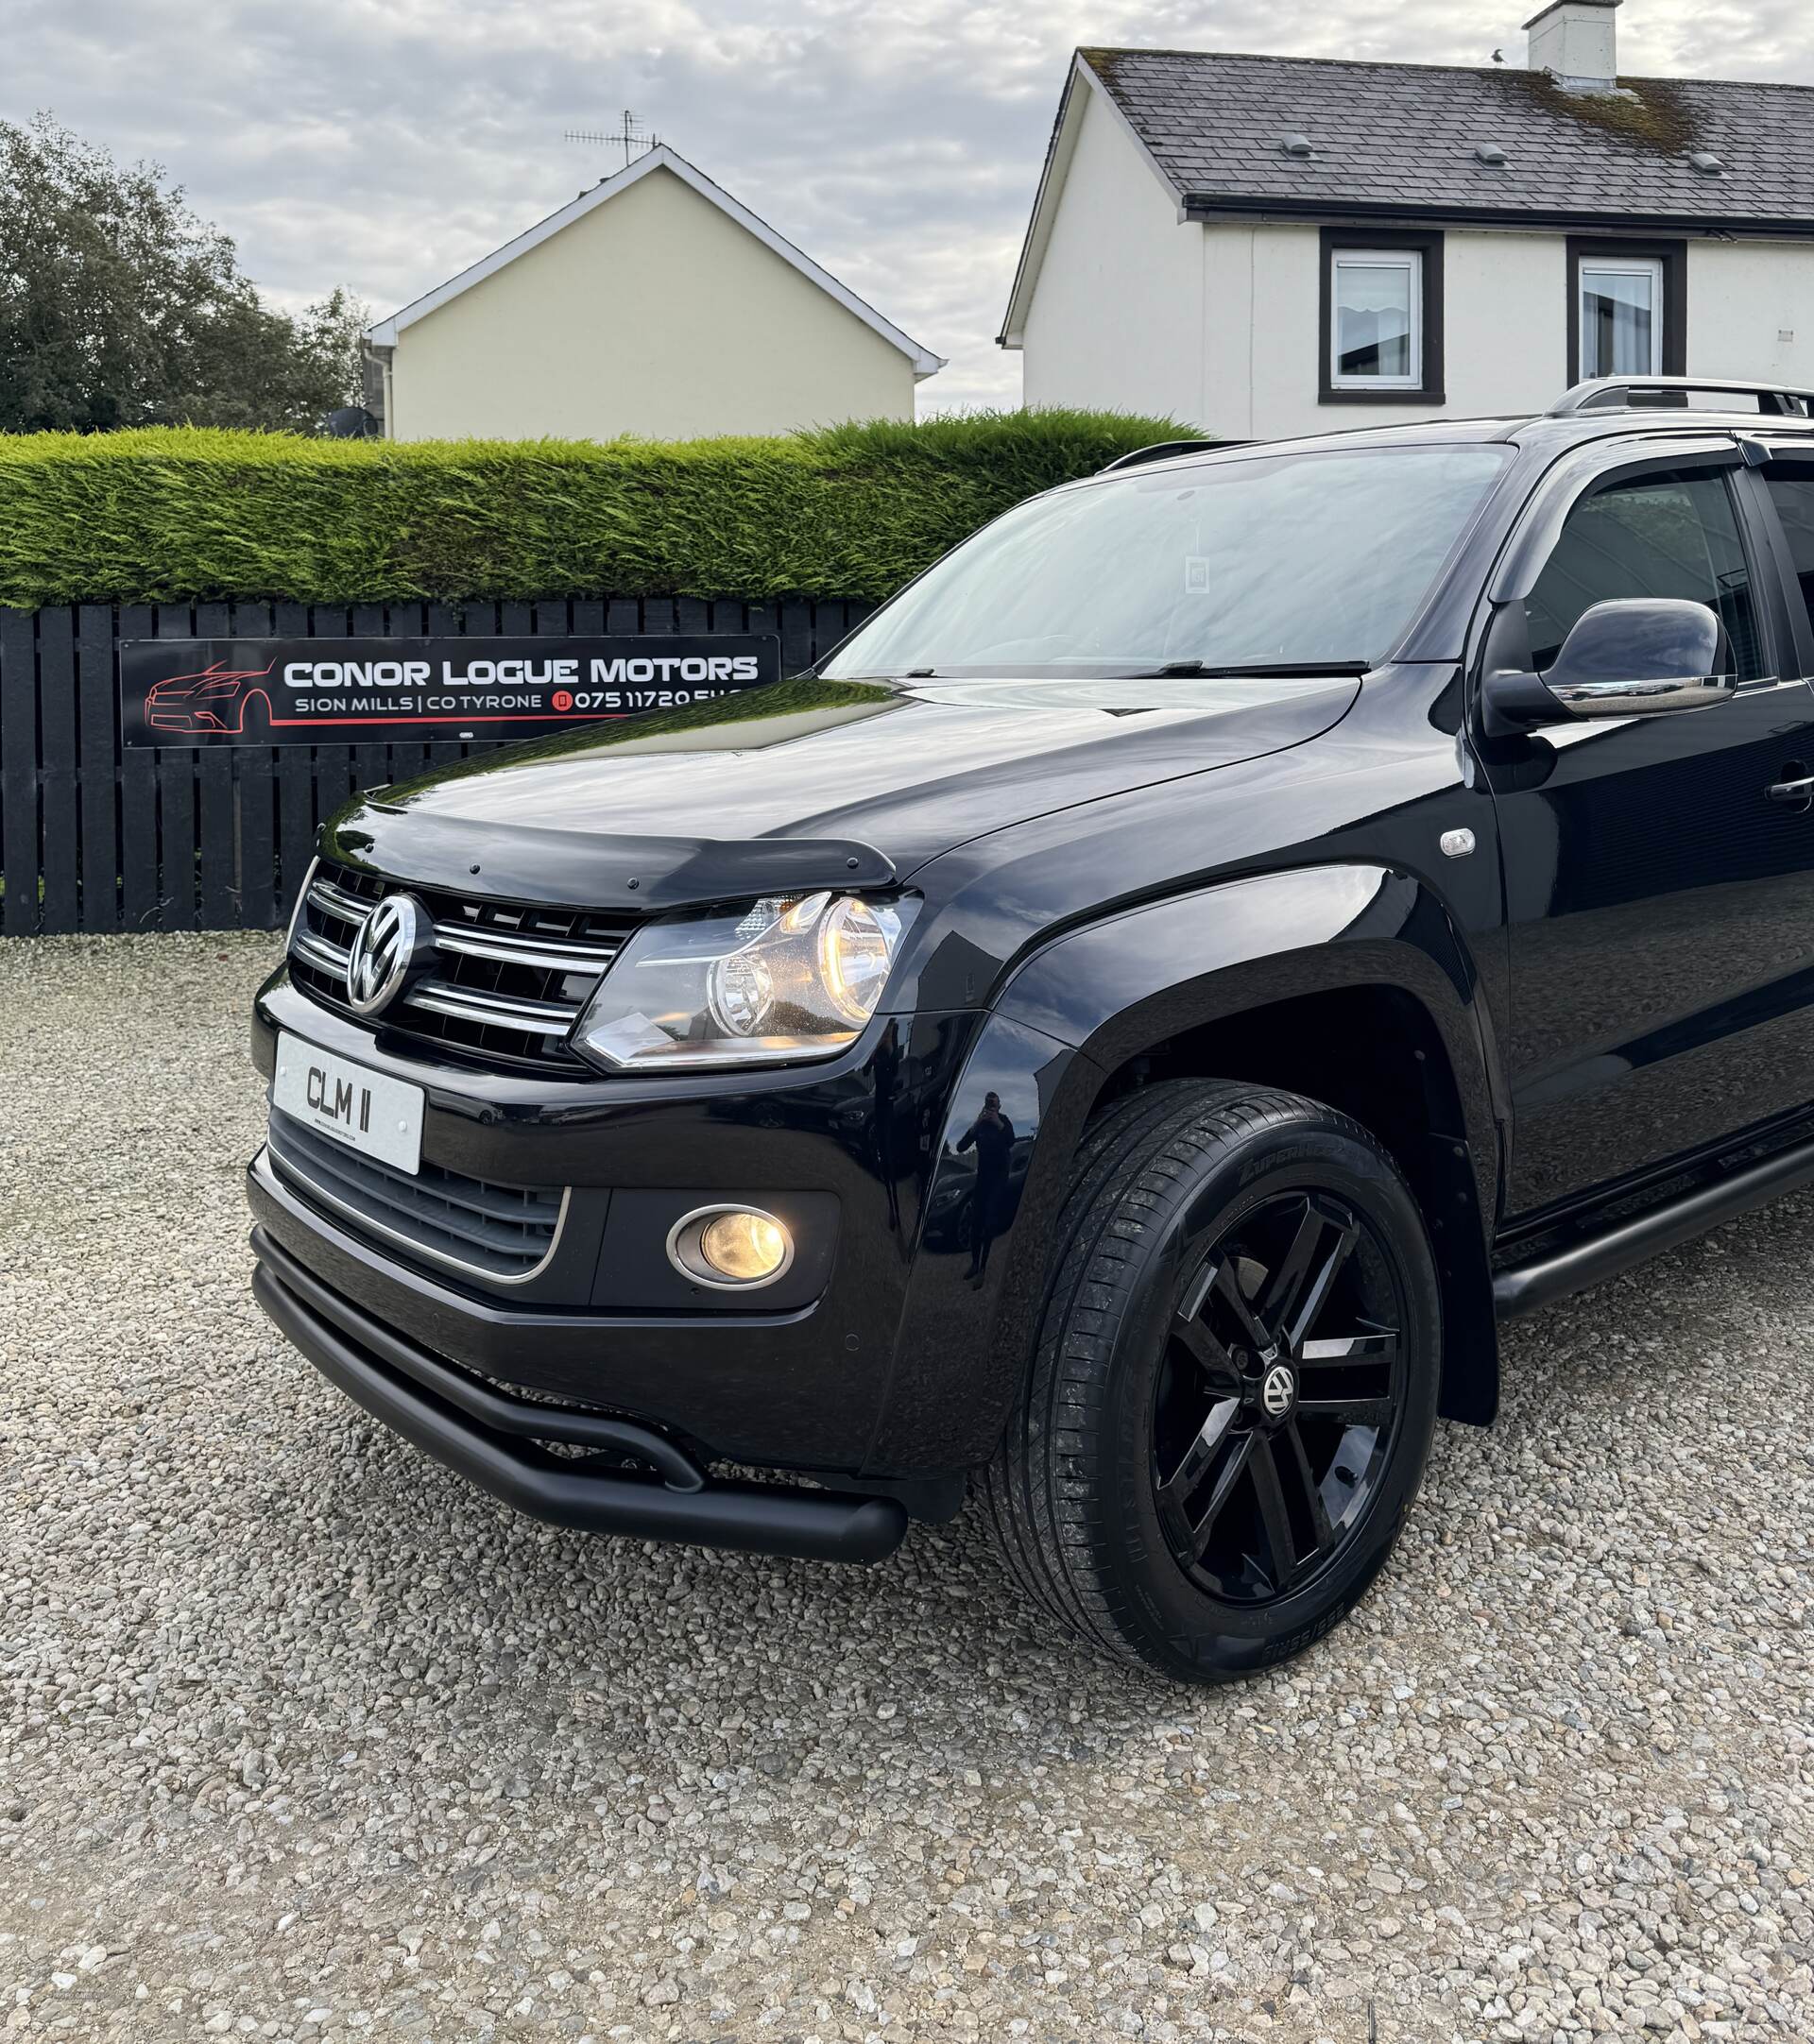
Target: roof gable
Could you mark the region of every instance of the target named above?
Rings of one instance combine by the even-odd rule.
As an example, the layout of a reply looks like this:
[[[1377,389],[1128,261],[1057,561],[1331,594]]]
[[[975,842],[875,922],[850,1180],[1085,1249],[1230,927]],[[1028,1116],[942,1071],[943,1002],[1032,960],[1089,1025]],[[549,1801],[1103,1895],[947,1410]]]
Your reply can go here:
[[[395,346],[402,332],[625,191],[657,169],[670,171],[704,200],[716,208],[909,359],[916,380],[922,380],[945,366],[945,360],[927,350],[666,145],[658,145],[626,166],[462,272],[367,330],[367,338],[373,346]]]
[[[1158,188],[1177,208],[1180,222],[1187,216],[1172,179],[1156,161],[1116,100],[1084,61],[1086,52],[1076,51],[1054,122],[998,345],[1018,349],[1079,137],[1086,106],[1092,103],[1113,118],[1132,146],[1149,165]]]

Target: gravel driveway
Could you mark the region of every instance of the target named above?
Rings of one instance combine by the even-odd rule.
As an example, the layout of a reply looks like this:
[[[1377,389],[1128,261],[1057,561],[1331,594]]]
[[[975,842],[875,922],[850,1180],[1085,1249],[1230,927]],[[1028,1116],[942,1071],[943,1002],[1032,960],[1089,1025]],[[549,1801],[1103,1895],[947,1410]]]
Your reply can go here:
[[[1814,1694],[1808,1654],[1814,1516],[1813,1201],[1793,1200],[1511,1334],[1505,1410],[1495,1432],[1441,1428],[1429,1484],[1395,1561],[1356,1618],[1288,1672],[1230,1692],[1191,1694],[1090,1661],[1022,1620],[974,1518],[915,1535],[893,1561],[867,1572],[585,1541],[513,1517],[378,1431],[285,1347],[250,1303],[240,1178],[263,1109],[242,1046],[248,995],[276,952],[270,939],[155,937],[0,945],[0,2025],[6,2036],[836,2039],[1808,2037],[1814,2023]]]

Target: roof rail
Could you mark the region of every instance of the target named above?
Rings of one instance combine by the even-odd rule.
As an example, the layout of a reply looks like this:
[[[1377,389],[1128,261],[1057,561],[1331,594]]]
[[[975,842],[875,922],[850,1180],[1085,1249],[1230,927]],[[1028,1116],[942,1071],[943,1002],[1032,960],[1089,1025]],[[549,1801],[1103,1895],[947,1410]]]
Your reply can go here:
[[[1676,403],[1686,408],[1690,392],[1753,398],[1756,413],[1795,417],[1814,417],[1814,391],[1753,381],[1682,376],[1606,377],[1577,383],[1549,408],[1548,417],[1566,417],[1598,410],[1663,408]],[[1735,409],[1717,404],[1697,408],[1718,411]],[[1643,394],[1653,394],[1646,404]]]
[[[1181,438],[1157,443],[1129,451],[1108,464],[1100,472],[1104,474],[1194,451],[1207,451],[1226,447],[1249,444],[1245,442],[1197,438]]]

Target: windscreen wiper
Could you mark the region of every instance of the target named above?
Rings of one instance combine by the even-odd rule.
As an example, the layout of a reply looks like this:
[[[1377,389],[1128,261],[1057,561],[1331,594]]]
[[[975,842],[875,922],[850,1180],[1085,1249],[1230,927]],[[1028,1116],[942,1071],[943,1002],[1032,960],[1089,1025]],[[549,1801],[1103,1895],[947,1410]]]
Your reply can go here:
[[[1208,665],[1200,660],[1189,659],[1164,663],[1160,667],[1127,677],[1133,679],[1179,677],[1224,678],[1283,676],[1360,676],[1371,671],[1373,663],[1363,659],[1252,662],[1225,665]]]

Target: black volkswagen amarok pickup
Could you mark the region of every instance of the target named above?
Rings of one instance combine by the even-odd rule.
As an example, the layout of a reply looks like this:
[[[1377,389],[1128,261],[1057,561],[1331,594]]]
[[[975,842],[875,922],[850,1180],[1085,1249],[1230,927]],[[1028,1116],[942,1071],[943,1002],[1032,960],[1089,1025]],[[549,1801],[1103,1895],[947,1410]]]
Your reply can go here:
[[[260,1302],[306,1356],[379,1420],[515,1507],[574,1528],[835,1560],[874,1561],[974,1490],[1027,1592],[1097,1647],[1200,1681],[1255,1671],[1309,1645],[1360,1598],[1406,1523],[1438,1417],[1485,1424],[1497,1408],[1497,1324],[1814,1175],[1814,402],[1778,388],[1663,382],[1581,385],[1542,417],[1429,425],[1134,460],[1020,505],[949,554],[798,678],[683,710],[533,742],[364,795],[325,826],[281,968],[257,996],[254,1054],[272,1089],[269,1141],[249,1167]]]

